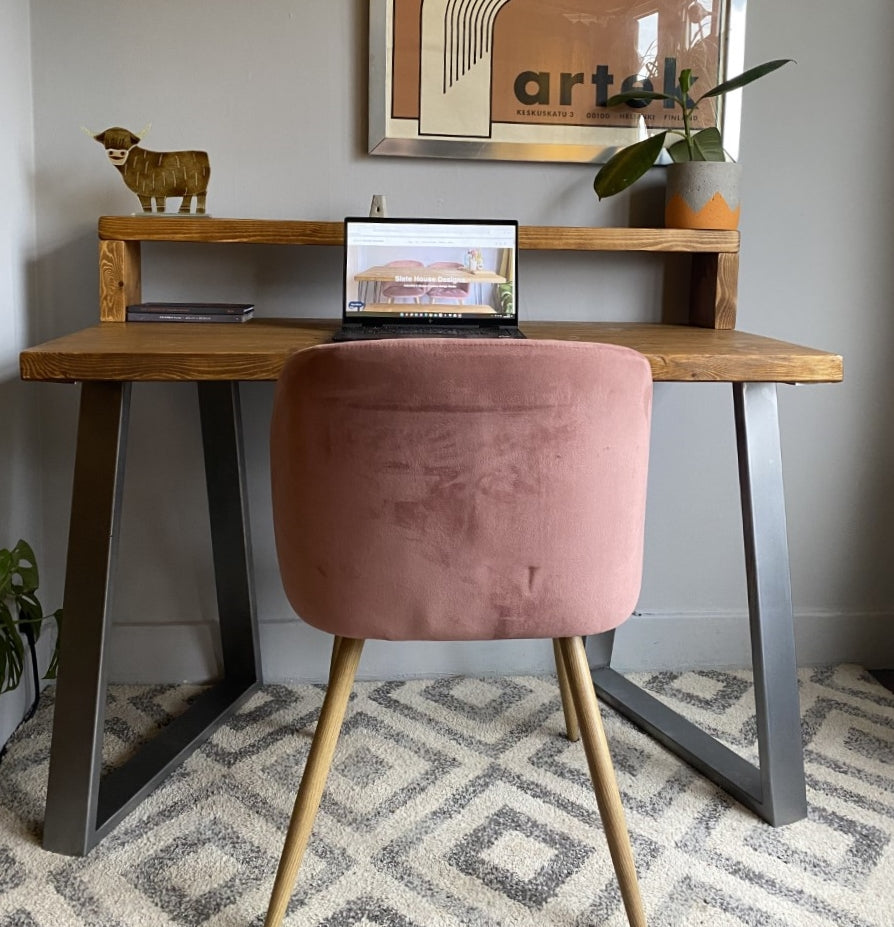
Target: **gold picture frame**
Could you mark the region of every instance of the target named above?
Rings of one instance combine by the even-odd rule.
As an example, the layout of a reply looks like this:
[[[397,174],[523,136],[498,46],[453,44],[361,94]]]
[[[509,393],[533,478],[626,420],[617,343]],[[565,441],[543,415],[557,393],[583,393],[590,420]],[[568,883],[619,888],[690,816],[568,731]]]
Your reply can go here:
[[[690,68],[696,79],[694,94],[743,70],[745,0],[375,0],[371,0],[369,63],[369,152],[376,154],[449,158],[585,162],[603,162],[617,149],[651,132],[673,127],[680,110],[661,101],[605,107],[608,96],[636,87],[671,93],[682,68]],[[720,108],[700,113],[701,125],[720,124],[727,150],[737,156],[740,112],[739,92],[728,95]]]

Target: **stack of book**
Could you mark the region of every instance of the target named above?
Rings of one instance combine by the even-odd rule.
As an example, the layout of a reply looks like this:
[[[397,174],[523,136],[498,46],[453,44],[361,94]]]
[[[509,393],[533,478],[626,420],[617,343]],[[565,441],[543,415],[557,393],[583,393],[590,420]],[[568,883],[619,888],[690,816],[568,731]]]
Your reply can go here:
[[[237,322],[244,322],[251,318],[254,312],[253,304],[229,303],[147,302],[127,306],[126,320],[137,322]]]

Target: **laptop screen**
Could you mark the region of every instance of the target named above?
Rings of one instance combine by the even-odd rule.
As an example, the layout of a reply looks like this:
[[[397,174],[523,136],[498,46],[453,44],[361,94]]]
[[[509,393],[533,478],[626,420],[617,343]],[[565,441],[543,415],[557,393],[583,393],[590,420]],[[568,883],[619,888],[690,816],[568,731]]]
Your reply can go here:
[[[343,319],[346,323],[473,325],[517,325],[517,221],[511,220],[349,218],[345,220],[345,255]]]

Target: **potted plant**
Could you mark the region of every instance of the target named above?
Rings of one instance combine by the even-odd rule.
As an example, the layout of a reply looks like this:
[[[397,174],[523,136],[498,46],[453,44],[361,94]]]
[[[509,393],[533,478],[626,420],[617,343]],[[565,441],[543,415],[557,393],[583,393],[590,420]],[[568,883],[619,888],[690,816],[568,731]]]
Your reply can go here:
[[[738,191],[739,165],[727,158],[719,128],[712,126],[695,131],[692,124],[694,111],[703,103],[743,87],[789,63],[790,59],[777,59],[757,66],[721,83],[694,99],[690,95],[694,82],[691,69],[682,69],[678,81],[678,88],[673,94],[637,89],[615,95],[606,102],[608,106],[632,103],[642,106],[654,101],[670,101],[680,108],[682,115],[682,128],[665,130],[619,150],[597,171],[593,188],[600,199],[617,194],[631,185],[656,163],[665,147],[673,163],[669,166],[666,206],[666,224],[671,228],[737,228],[739,212]],[[666,144],[674,136],[681,136],[672,144]]]
[[[59,625],[62,609],[46,616],[36,594],[39,583],[38,569],[32,548],[22,539],[12,549],[0,548],[0,695],[17,687],[22,679],[26,655],[25,641],[29,646],[36,686],[38,680],[36,645],[45,618],[53,617]],[[45,678],[55,678],[58,658],[58,641]]]

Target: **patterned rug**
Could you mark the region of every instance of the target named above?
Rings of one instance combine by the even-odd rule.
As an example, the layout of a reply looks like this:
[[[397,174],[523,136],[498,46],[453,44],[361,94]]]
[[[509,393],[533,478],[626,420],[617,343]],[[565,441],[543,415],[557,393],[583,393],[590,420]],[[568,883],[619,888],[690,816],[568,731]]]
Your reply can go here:
[[[626,925],[580,746],[566,741],[557,690],[551,678],[447,679],[358,684],[287,924],[319,927],[622,927]],[[800,677],[810,810],[809,819],[777,830],[763,823],[607,708],[603,710],[630,827],[650,927],[832,927],[890,927],[894,913],[894,697],[858,667],[802,670]],[[15,736],[0,766],[0,927],[257,927],[261,924],[298,778],[322,697],[320,686],[267,686],[84,860],[49,854],[39,848],[53,693]],[[755,727],[749,673],[708,672],[638,676],[651,690],[745,755],[754,755]],[[112,687],[106,749],[110,763],[178,710],[185,688]]]

